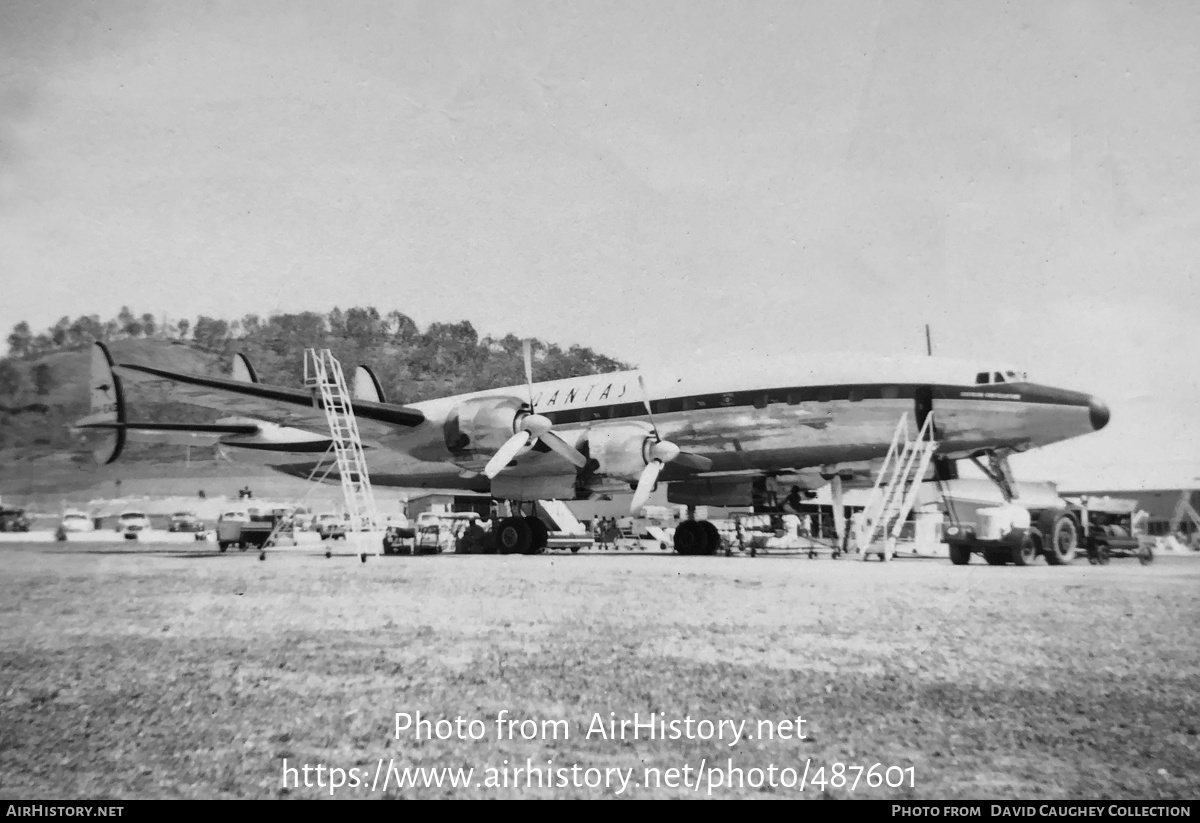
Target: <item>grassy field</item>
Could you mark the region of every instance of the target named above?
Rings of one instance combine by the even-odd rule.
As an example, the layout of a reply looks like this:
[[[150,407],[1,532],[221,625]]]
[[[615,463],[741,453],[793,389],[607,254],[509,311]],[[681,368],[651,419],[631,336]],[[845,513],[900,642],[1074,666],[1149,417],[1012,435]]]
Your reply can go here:
[[[279,551],[260,564],[255,555],[173,547],[3,545],[0,595],[0,795],[26,798],[329,797],[329,788],[283,787],[283,764],[359,768],[362,785],[341,787],[333,797],[614,797],[619,787],[572,786],[609,769],[634,770],[621,796],[1017,798],[1182,798],[1200,793],[1200,604],[1200,559],[1162,558],[1150,568],[1119,560],[1106,567],[959,568],[942,561],[859,562],[786,558],[709,558],[600,554],[529,557],[332,558],[300,550]],[[619,720],[652,712],[669,720],[749,721],[740,740],[586,738],[593,715]],[[384,765],[475,768],[470,787],[396,788],[370,784],[382,757]],[[410,731],[395,739],[395,712],[484,721],[482,740],[416,740]],[[897,788],[829,783],[836,764],[911,768]],[[567,738],[498,739],[495,718],[506,709],[512,719],[566,720]],[[527,765],[553,771],[549,785],[477,787],[503,778],[484,769]],[[799,717],[806,739],[759,739],[757,723]],[[684,768],[692,788],[642,785],[646,768]],[[773,766],[777,786],[754,788],[755,770]],[[808,765],[805,789],[781,784],[799,774]],[[736,785],[712,786],[715,766]]]

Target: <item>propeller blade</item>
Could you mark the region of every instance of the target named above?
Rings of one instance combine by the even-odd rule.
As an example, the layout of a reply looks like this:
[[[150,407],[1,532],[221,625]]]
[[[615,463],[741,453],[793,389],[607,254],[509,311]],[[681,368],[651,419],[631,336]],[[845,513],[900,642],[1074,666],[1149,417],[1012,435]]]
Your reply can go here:
[[[532,360],[531,341],[528,339],[523,339],[522,345],[525,373],[529,397],[530,410],[533,411],[532,370]]]
[[[709,458],[694,454],[685,452],[681,452],[673,462],[680,467],[699,472],[711,471],[714,462]]]
[[[553,432],[545,432],[539,438],[546,446],[577,467],[582,468],[586,465],[587,459],[584,455]]]
[[[513,460],[516,455],[530,440],[531,436],[529,432],[521,430],[506,441],[485,466],[484,473],[489,479],[493,479]]]
[[[655,436],[655,440],[662,440],[651,411],[651,407],[648,394],[643,377],[639,373],[638,378],[639,386],[641,390],[642,400]]]
[[[661,461],[655,460],[648,464],[640,476],[635,492],[631,501],[630,508],[631,513],[642,507],[648,499],[654,488],[659,474],[664,465]]]

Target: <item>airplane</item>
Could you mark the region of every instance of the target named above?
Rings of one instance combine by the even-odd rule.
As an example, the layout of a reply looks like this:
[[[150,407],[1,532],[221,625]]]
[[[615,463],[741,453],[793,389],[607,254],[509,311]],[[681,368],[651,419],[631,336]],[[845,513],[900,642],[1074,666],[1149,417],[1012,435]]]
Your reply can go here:
[[[676,530],[675,547],[680,554],[712,554],[720,544],[714,525],[691,517],[697,505],[749,506],[775,489],[798,486],[808,492],[832,484],[836,511],[843,483],[870,483],[887,452],[901,415],[909,411],[911,433],[918,431],[930,413],[936,448],[933,464],[940,479],[957,478],[957,460],[974,459],[1002,489],[1011,479],[1007,455],[1097,431],[1109,422],[1108,406],[1092,395],[1030,382],[1025,372],[941,358],[882,358],[842,355],[694,363],[673,371],[624,371],[534,383],[529,342],[524,347],[526,383],[408,404],[388,403],[379,382],[367,367],[356,368],[351,395],[373,485],[473,490],[513,504],[517,513],[500,521],[497,534],[501,552],[536,553],[545,547],[547,528],[532,512],[534,501],[595,499],[632,492],[631,511],[641,507],[658,484],[666,484],[668,502],[688,506],[689,516]],[[209,443],[262,455],[274,469],[299,477],[310,477],[332,444],[318,389],[261,384],[249,360],[235,354],[230,378],[183,374],[131,362],[116,362],[105,343],[95,343],[91,367],[91,413],[73,425],[100,463],[116,462],[128,440]],[[216,409],[230,415],[210,424],[137,422],[130,417],[124,387],[135,386],[148,397]]]

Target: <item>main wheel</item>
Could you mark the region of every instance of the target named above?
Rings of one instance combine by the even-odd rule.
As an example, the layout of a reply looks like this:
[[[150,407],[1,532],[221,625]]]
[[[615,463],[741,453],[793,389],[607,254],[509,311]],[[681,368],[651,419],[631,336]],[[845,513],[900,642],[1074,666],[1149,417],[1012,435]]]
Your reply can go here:
[[[525,518],[531,530],[533,540],[532,545],[532,549],[529,553],[534,554],[543,552],[548,545],[548,528],[544,521],[535,516]]]
[[[505,554],[519,553],[524,554],[532,553],[534,542],[532,529],[528,521],[522,517],[510,517],[503,520],[500,525],[497,537],[500,553]]]
[[[950,562],[955,565],[965,565],[969,563],[971,555],[970,550],[965,547],[952,543],[948,544]]]
[[[1013,548],[1011,558],[1014,565],[1021,566],[1031,565],[1036,559],[1040,546],[1037,537],[1032,530],[1025,530],[1020,544]]]
[[[705,535],[706,541],[706,548],[703,554],[711,555],[716,553],[720,548],[722,541],[720,533],[714,524],[709,521],[698,521]]]
[[[701,525],[695,521],[683,521],[677,526],[674,537],[674,547],[676,552],[681,555],[700,555],[708,553],[707,534]]]
[[[1038,528],[1044,538],[1042,547],[1048,563],[1052,565],[1068,565],[1074,560],[1078,537],[1077,527],[1073,519],[1062,510],[1051,510],[1043,513],[1039,519]]]

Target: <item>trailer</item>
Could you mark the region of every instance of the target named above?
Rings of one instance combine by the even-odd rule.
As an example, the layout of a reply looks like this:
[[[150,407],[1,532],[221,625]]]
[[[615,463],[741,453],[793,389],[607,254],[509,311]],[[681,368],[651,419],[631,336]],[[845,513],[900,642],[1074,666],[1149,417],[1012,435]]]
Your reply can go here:
[[[244,551],[251,547],[263,549],[279,525],[279,533],[286,532],[295,539],[290,523],[285,523],[286,514],[282,512],[274,512],[266,515],[250,514],[243,510],[231,510],[222,513],[218,520],[216,532],[219,552],[224,552],[232,545]]]
[[[1149,515],[1138,510],[1138,500],[1103,496],[1081,496],[1066,499],[1078,513],[1083,526],[1082,541],[1089,563],[1093,565],[1107,565],[1113,557],[1137,558],[1141,565],[1149,565],[1155,558],[1153,541],[1145,532],[1145,525]]]

